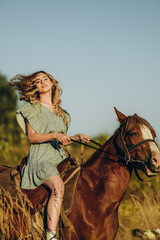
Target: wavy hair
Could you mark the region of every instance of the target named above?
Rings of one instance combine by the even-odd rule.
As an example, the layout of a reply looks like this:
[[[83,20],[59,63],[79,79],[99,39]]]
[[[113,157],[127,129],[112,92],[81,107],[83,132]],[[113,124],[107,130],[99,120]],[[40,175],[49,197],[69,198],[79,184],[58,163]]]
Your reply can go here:
[[[63,119],[65,124],[67,124],[66,117],[66,116],[63,110],[60,106],[61,102],[60,95],[62,94],[62,90],[59,85],[57,80],[53,78],[53,76],[48,73],[44,71],[37,71],[30,75],[24,75],[18,74],[13,78],[12,78],[10,83],[9,84],[12,88],[18,90],[19,94],[19,98],[20,100],[24,100],[33,104],[36,104],[39,100],[39,93],[37,89],[35,84],[35,80],[36,76],[40,73],[46,74],[49,78],[52,83],[53,83],[52,92],[52,102],[55,109],[57,115],[60,115]]]

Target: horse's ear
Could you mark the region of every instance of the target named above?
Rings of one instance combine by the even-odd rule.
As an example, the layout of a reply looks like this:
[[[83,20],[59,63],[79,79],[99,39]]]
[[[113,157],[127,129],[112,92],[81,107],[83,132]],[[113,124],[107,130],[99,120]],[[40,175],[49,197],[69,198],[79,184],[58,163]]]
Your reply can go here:
[[[122,123],[126,120],[127,117],[122,113],[120,112],[114,107],[114,109],[117,115],[118,119],[119,122]]]

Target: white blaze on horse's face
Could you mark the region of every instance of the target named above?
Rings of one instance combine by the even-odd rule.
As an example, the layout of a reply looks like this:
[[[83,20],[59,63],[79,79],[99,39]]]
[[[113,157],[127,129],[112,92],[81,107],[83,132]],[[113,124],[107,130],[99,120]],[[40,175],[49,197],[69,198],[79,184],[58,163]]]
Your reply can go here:
[[[153,165],[157,168],[160,167],[160,152],[157,146],[154,142],[148,142],[150,148],[151,154],[152,158],[151,156],[151,161]],[[141,129],[142,135],[144,139],[144,140],[149,139],[153,139],[152,133],[151,132],[149,128],[145,125],[141,125],[140,127]]]
[[[153,139],[153,138],[152,134],[150,130],[147,126],[143,125],[140,126],[142,134],[142,135],[144,139],[144,140],[149,139]],[[153,153],[154,152],[155,153],[159,151],[157,145],[153,142],[148,142],[148,143],[150,147],[151,152]]]

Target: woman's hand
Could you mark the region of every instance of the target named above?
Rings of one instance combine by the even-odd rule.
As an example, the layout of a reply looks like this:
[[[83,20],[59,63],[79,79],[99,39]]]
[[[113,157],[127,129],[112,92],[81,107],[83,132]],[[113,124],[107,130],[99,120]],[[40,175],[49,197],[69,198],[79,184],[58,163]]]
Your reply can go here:
[[[64,145],[68,145],[72,143],[69,137],[65,134],[60,133],[56,133],[56,137],[55,137],[58,141]]]
[[[73,139],[77,141],[79,141],[83,143],[90,142],[90,137],[86,135],[82,134],[77,134],[71,137],[71,139]]]

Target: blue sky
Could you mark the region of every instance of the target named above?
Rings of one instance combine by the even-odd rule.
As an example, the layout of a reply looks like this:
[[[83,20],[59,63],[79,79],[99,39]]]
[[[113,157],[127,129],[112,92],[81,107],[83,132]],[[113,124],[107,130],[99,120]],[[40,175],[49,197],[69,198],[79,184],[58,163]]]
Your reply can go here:
[[[92,137],[102,133],[111,135],[118,126],[117,119],[113,108],[114,106],[126,115],[131,115],[135,113],[148,120],[157,132],[157,137],[160,138],[160,97],[159,93],[160,89],[160,0],[67,0],[16,0],[12,1],[6,0],[0,0],[0,71],[10,79],[17,73],[25,74],[29,74],[38,70],[43,70],[48,72],[54,76],[60,83],[63,90],[62,101],[62,105],[71,114],[72,122],[69,132],[69,136],[76,133],[85,133]]]

